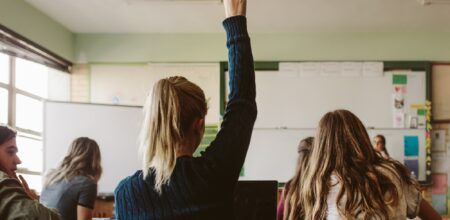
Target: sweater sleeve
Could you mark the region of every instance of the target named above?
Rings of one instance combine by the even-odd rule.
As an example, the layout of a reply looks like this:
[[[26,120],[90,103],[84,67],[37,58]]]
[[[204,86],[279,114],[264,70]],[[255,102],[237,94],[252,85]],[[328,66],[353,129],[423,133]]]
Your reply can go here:
[[[254,65],[249,36],[247,30],[246,17],[242,16],[236,16],[225,19],[223,25],[226,31],[229,63],[229,85],[230,89],[229,100],[226,107],[220,130],[215,139],[202,155],[202,157],[211,163],[211,171],[220,176],[220,180],[236,182],[245,159],[249,145],[254,123],[256,119],[257,111],[255,99],[256,95]]]

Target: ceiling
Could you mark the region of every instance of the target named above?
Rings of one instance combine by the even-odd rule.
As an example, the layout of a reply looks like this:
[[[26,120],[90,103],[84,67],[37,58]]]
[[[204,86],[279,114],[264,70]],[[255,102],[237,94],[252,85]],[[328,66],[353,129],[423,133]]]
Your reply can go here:
[[[356,32],[385,32],[450,31],[450,1],[446,0],[449,4],[440,4],[422,5],[416,0],[248,0],[247,14],[250,31],[263,33],[288,32],[343,32],[347,31]],[[224,17],[223,7],[219,0],[211,1],[201,0],[187,1],[163,0],[159,1],[155,0],[25,0],[30,4],[73,32],[80,33],[174,33],[221,32],[222,28],[220,24]]]

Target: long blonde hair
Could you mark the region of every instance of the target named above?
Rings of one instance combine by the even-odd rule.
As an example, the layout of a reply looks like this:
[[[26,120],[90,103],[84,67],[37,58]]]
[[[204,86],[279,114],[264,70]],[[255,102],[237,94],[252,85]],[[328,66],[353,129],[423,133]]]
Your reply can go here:
[[[399,204],[401,194],[390,176],[394,176],[400,182],[418,187],[417,182],[411,179],[406,167],[394,160],[382,158],[373,148],[365,127],[357,117],[348,110],[338,110],[325,114],[320,120],[309,162],[301,176],[301,183],[291,186],[293,193],[288,202],[290,212],[285,215],[285,219],[293,220],[302,217],[308,220],[327,219],[327,198],[331,185],[331,176],[335,175],[341,186],[337,196],[336,205],[340,215],[346,219],[362,218],[367,219],[389,219],[389,207],[395,207]],[[342,208],[339,204],[345,196],[345,204]],[[382,172],[379,168],[384,168]]]
[[[174,169],[176,164],[176,150],[180,148],[184,141],[193,137],[189,137],[192,124],[196,119],[205,117],[207,110],[207,106],[204,92],[195,84],[180,76],[176,76],[159,80],[154,86],[152,93],[147,99],[144,110],[145,116],[144,123],[141,131],[140,146],[144,153],[143,164],[144,179],[152,172],[148,169],[152,168],[155,175],[155,190],[160,193],[163,184],[167,184]]]
[[[72,142],[67,154],[57,168],[53,170],[48,173],[45,181],[44,186],[48,186],[63,180],[68,180],[75,176],[86,176],[90,178],[96,182],[100,179],[102,173],[101,160],[101,156],[99,147],[96,141],[86,137],[79,137]]]

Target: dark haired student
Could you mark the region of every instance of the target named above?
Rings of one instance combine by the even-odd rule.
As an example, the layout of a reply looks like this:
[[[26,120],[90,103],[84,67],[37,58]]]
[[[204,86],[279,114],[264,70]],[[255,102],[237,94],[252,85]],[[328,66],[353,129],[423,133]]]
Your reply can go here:
[[[6,126],[0,126],[0,219],[22,219],[49,220],[60,219],[60,216],[56,213],[40,204],[37,200],[37,196],[28,188],[28,184],[26,182],[21,176],[17,177],[16,172],[18,164],[21,164],[21,161],[17,155],[18,151],[18,147],[16,141],[16,131]]]

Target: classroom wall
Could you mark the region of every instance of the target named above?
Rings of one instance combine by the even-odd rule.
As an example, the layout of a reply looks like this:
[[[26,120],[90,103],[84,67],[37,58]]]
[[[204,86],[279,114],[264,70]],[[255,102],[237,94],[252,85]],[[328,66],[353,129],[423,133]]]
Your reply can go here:
[[[72,33],[66,28],[49,17],[28,4],[23,0],[0,0],[0,24],[1,24],[53,52],[68,60],[73,60],[74,54],[74,34]]]
[[[279,61],[305,61],[310,60],[314,61],[385,60],[415,60],[450,61],[450,32],[423,32],[405,33],[383,32],[378,33],[364,32],[335,32],[333,33],[251,33],[252,43],[255,60],[260,61],[274,60]],[[188,33],[180,34],[75,34],[75,58],[78,63],[114,63],[171,62],[210,62],[223,61],[227,59],[224,33],[206,33],[202,34]]]
[[[22,0],[0,0],[0,23],[61,56],[77,63],[130,63],[161,62],[213,62],[226,60],[225,37],[223,33],[194,33],[160,34],[156,33],[142,34],[73,34],[66,28]],[[303,61],[312,60],[320,61],[327,60],[343,61],[352,60],[417,60],[450,61],[450,32],[326,32],[322,33],[251,33],[255,60]]]
[[[432,110],[435,121],[436,119],[441,121],[433,124],[433,130],[441,130],[445,131],[445,147],[446,151],[442,152],[435,152],[435,149],[432,149],[432,155],[440,154],[446,156],[443,162],[449,169],[450,165],[450,101],[448,101],[450,94],[448,86],[450,82],[450,64],[442,64],[438,65],[434,65],[432,70],[433,100]],[[434,170],[432,174],[434,179],[442,177],[447,177],[446,185],[443,184],[446,189],[440,190],[436,187],[432,187],[430,191],[430,200],[436,208],[438,208],[441,213],[447,213],[447,216],[450,216],[450,174],[448,169],[446,173],[444,173]],[[437,158],[434,158],[433,162],[437,162]]]

